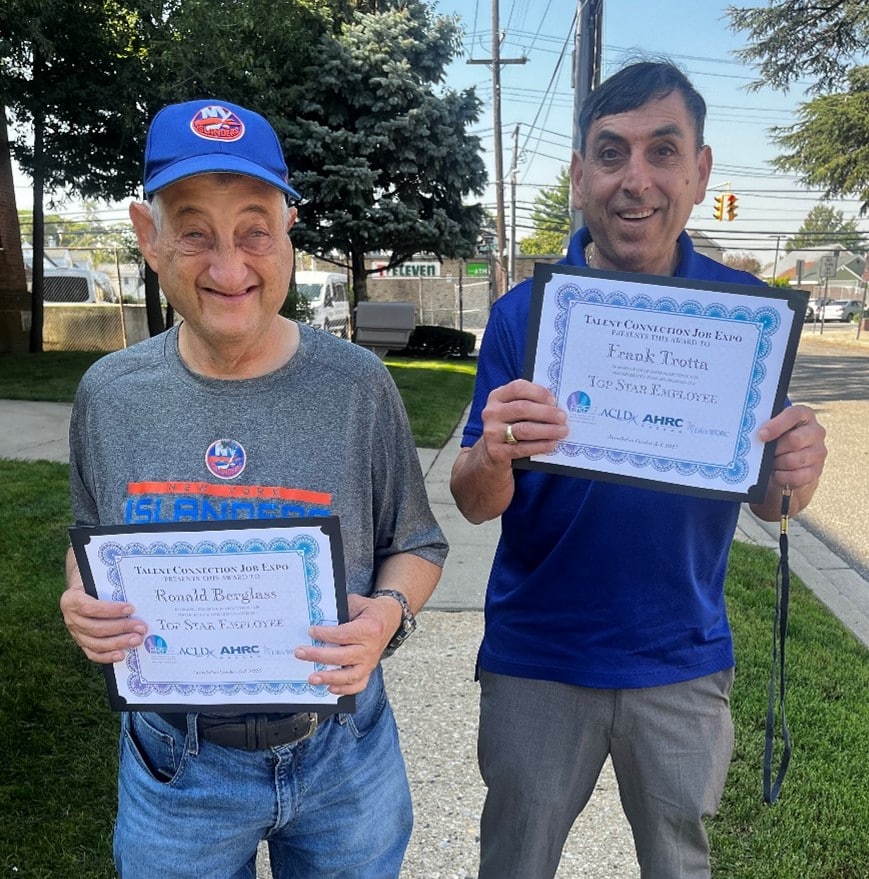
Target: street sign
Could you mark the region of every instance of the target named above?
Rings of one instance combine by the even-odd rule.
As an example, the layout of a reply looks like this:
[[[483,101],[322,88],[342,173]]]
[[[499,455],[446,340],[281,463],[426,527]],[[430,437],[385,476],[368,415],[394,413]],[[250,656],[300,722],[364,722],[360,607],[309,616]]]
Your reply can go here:
[[[826,254],[819,259],[819,280],[825,280],[832,277],[836,274],[837,262],[837,257],[833,254]]]

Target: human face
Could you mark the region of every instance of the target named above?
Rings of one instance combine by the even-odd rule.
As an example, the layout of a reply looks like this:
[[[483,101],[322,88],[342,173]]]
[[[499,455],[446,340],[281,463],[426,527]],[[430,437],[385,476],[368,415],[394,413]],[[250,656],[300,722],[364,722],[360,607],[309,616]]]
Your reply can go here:
[[[203,174],[177,182],[160,192],[160,223],[158,229],[146,205],[131,205],[131,215],[143,254],[157,274],[167,299],[184,318],[185,344],[231,359],[257,354],[278,338],[278,313],[288,291],[293,265],[293,249],[287,233],[295,221],[295,208],[288,211],[281,191],[253,178],[237,175]]]
[[[585,136],[585,156],[574,155],[571,170],[575,205],[582,211],[596,248],[596,267],[623,271],[672,276],[678,261],[677,238],[685,227],[694,205],[702,202],[711,171],[712,157],[709,146],[697,147],[695,128],[681,95],[674,91],[664,98],[651,100],[635,110],[603,117],[594,121]]]

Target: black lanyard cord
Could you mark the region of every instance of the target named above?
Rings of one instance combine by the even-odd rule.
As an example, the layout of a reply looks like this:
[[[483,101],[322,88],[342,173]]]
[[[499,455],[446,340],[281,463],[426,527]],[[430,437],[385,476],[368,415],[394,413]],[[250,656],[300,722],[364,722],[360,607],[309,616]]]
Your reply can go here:
[[[787,631],[790,585],[790,576],[788,556],[788,522],[791,491],[787,486],[782,492],[780,537],[779,538],[780,557],[776,575],[776,592],[773,628],[772,665],[770,677],[763,773],[763,795],[765,804],[773,804],[777,801],[791,757],[791,741],[785,714],[786,676],[785,652]],[[775,729],[776,679],[778,675],[778,694],[781,718],[782,752],[778,770],[774,781],[772,781],[772,766]]]

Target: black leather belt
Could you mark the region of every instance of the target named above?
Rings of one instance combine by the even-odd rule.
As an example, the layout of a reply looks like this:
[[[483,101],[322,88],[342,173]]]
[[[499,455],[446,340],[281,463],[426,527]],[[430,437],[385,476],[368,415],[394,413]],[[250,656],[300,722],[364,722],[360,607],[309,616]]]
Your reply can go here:
[[[235,718],[222,718],[198,714],[197,727],[200,738],[219,745],[251,751],[267,749],[301,741],[311,737],[317,729],[319,719],[317,713],[298,713],[287,715],[251,714]],[[173,726],[183,732],[187,732],[187,714],[161,713],[161,717]]]

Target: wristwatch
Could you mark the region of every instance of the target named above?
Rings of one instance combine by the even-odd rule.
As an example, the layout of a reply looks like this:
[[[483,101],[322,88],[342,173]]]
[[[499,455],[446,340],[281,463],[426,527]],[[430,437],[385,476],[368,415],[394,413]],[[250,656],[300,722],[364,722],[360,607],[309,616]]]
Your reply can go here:
[[[405,596],[402,592],[391,589],[380,589],[373,592],[371,597],[376,598],[387,596],[394,599],[400,604],[402,611],[402,617],[400,625],[381,655],[385,658],[392,655],[416,629],[417,622]]]

